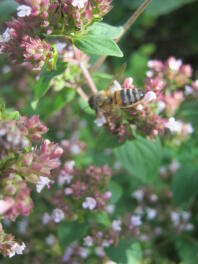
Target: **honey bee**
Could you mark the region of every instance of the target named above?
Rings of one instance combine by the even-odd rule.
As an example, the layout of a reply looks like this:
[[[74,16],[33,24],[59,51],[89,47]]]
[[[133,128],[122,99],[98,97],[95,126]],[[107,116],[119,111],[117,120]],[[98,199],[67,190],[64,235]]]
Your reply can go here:
[[[127,109],[129,109],[133,107],[143,99],[144,95],[145,95],[143,91],[139,89],[134,88],[124,89],[126,88],[122,88],[113,92],[110,92],[109,89],[102,91],[98,92],[97,94],[90,97],[88,102],[91,109],[92,108],[96,113],[97,114],[103,112],[107,113],[111,112],[114,107],[118,107],[122,110]]]

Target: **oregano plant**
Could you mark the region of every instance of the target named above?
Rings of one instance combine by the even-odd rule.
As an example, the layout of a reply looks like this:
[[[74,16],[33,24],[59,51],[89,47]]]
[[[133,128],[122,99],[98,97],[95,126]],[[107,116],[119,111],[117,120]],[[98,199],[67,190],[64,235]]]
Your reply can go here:
[[[4,0],[4,4],[9,7],[8,16],[12,14],[10,20],[4,22],[0,40],[2,83],[6,88],[6,92],[0,92],[1,99],[0,104],[0,252],[5,263],[9,263],[8,259],[23,254],[21,258],[16,258],[16,263],[46,263],[85,263],[121,263],[125,264],[142,263],[197,263],[198,257],[196,253],[198,242],[196,238],[197,227],[196,200],[198,181],[196,138],[198,126],[197,117],[198,81],[191,65],[171,55],[165,59],[146,59],[146,70],[141,78],[141,86],[123,65],[123,61],[127,60],[119,43],[153,0],[144,0],[122,26],[110,25],[102,20],[114,8],[119,10],[119,5],[114,4],[111,0]],[[105,62],[108,57],[117,61],[118,66],[116,71],[109,71]]]

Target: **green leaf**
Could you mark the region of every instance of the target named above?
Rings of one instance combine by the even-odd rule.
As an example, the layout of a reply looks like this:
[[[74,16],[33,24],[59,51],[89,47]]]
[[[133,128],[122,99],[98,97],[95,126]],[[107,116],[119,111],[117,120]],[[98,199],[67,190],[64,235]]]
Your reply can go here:
[[[181,167],[179,171],[176,174],[173,179],[172,187],[173,197],[173,203],[177,206],[185,202],[188,202],[190,198],[198,192],[198,169],[192,166],[186,166],[188,165]]]
[[[120,185],[114,181],[111,181],[109,184],[109,189],[112,194],[111,199],[111,203],[115,204],[120,199],[122,195],[123,191]]]
[[[18,5],[16,2],[17,1],[11,0],[1,0],[0,3],[0,22],[4,22],[5,21],[15,12]]]
[[[36,84],[34,92],[34,101],[38,101],[39,99],[45,95],[50,87],[50,83],[52,79],[56,76],[60,75],[61,74],[65,71],[67,64],[68,63],[62,62],[58,62],[57,65],[56,70],[52,71],[48,71],[46,67],[42,70],[40,77]]]
[[[89,29],[89,34],[95,35],[99,35],[109,39],[115,39],[120,37],[123,31],[123,27],[121,26],[116,27],[114,26],[108,25],[110,24],[95,22]]]
[[[79,37],[74,40],[74,42],[75,46],[84,52],[88,54],[95,55],[106,55],[110,56],[123,57],[123,53],[115,42],[114,40],[106,38],[107,37],[97,35],[87,34],[89,35]]]
[[[186,4],[194,2],[196,0],[166,0],[165,3],[160,2],[162,1],[157,0],[153,0],[146,10],[145,13],[149,15],[151,15],[156,17],[158,16],[167,14],[181,7]]]
[[[86,234],[88,227],[88,226],[86,223],[82,224],[75,222],[69,223],[63,222],[59,224],[58,229],[58,238],[62,249],[63,247],[64,251],[71,243],[82,238]]]
[[[5,116],[6,120],[15,120],[19,119],[20,115],[18,111],[14,111],[10,109],[6,109],[4,113],[4,118]]]
[[[123,145],[115,150],[115,153],[122,166],[128,171],[128,173],[134,176],[139,179],[142,183],[147,184],[152,184],[156,179],[161,161],[162,151],[161,145],[159,140],[154,141],[148,140],[138,136],[136,140],[132,141],[133,142],[128,141]]]
[[[198,245],[197,241],[192,238],[188,237],[184,238],[181,238],[176,241],[176,247],[178,251],[178,252],[183,264],[197,264],[198,262]]]
[[[119,244],[115,247],[112,246],[106,249],[105,251],[110,259],[114,261],[118,264],[141,264],[142,262],[142,256],[140,244],[133,241],[125,240],[121,240]]]

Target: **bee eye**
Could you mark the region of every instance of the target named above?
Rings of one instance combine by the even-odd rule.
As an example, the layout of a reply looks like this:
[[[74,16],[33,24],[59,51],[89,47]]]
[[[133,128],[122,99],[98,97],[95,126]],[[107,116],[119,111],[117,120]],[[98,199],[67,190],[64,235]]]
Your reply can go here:
[[[88,101],[88,103],[90,107],[90,108],[94,109],[94,100],[93,96],[91,96]]]

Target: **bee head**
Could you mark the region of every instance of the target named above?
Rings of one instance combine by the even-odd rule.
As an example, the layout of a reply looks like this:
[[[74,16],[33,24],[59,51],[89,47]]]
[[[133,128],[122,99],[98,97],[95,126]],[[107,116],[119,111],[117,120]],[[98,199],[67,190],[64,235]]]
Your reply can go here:
[[[91,109],[95,110],[95,103],[94,96],[91,96],[88,101],[88,103]]]

